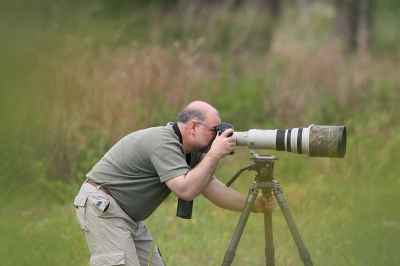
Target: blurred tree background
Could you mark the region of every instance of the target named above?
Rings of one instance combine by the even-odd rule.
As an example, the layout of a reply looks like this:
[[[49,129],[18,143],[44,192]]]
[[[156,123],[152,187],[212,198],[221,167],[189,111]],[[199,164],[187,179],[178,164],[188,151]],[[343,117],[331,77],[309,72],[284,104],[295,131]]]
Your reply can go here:
[[[180,109],[193,100],[207,101],[219,109],[223,121],[233,124],[236,130],[306,127],[310,124],[345,125],[348,131],[347,156],[343,159],[311,159],[289,154],[277,154],[280,158],[278,173],[291,189],[299,186],[303,188],[289,204],[301,204],[297,213],[300,225],[309,228],[304,237],[311,242],[310,254],[322,265],[378,265],[398,265],[400,261],[398,238],[400,234],[400,213],[395,204],[399,199],[400,181],[398,159],[400,120],[400,0],[269,0],[196,0],[190,1],[68,0],[4,1],[0,2],[0,175],[1,188],[0,255],[5,265],[34,265],[38,264],[73,265],[87,265],[88,251],[76,225],[72,203],[86,174],[110,147],[126,134],[145,127],[164,125],[169,121],[174,121]],[[237,153],[221,162],[218,176],[224,182],[249,160],[248,148],[239,148]],[[287,243],[277,245],[278,265],[300,265],[293,245],[289,236]],[[222,260],[213,258],[213,247],[204,243],[203,257],[194,264],[168,258],[171,265],[216,265]],[[262,265],[262,253],[256,263],[249,262],[245,256],[238,255],[239,265]],[[179,256],[193,262],[190,250],[183,250]],[[240,183],[245,194],[251,181],[250,176]],[[166,236],[161,235],[159,241],[169,248]],[[318,213],[328,214],[327,220],[321,222]],[[158,214],[168,220],[173,211]],[[301,212],[304,208],[313,214],[312,219]],[[227,242],[223,238],[216,245],[227,247]],[[224,227],[227,220],[214,221]],[[321,202],[325,206],[315,207],[314,202]],[[187,235],[196,235],[188,228]],[[44,252],[50,248],[55,255]]]

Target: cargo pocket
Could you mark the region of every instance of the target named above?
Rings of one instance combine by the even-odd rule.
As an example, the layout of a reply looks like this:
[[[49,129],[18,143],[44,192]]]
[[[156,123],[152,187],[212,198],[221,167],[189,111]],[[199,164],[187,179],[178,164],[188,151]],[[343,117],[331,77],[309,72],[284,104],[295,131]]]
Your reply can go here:
[[[91,256],[90,261],[90,265],[93,266],[103,266],[120,265],[124,265],[125,263],[124,252],[122,251],[123,252],[113,253],[102,254]]]
[[[108,212],[107,211],[110,205],[110,201],[105,199],[95,199],[97,200],[92,199],[94,200],[93,203],[96,208],[102,213]]]
[[[84,230],[88,230],[88,221],[86,217],[86,208],[87,196],[76,196],[75,200],[74,201],[74,206],[76,207],[77,219],[80,229]]]

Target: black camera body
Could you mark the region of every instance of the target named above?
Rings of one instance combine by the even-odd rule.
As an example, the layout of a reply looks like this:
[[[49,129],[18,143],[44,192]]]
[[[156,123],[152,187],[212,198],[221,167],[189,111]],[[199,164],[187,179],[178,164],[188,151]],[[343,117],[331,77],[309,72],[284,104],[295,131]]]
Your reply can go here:
[[[220,135],[226,130],[232,128],[233,130],[233,126],[230,124],[226,123],[222,123],[221,125],[215,127],[214,131],[219,135]],[[230,137],[234,134],[232,133],[227,136]]]
[[[230,124],[226,123],[222,123],[222,124],[216,127],[215,128],[215,132],[219,135],[220,135],[226,130],[232,128],[233,130],[233,126]],[[231,133],[226,137],[230,137],[233,136],[233,133]],[[232,152],[228,155],[232,155],[235,153],[233,152]]]

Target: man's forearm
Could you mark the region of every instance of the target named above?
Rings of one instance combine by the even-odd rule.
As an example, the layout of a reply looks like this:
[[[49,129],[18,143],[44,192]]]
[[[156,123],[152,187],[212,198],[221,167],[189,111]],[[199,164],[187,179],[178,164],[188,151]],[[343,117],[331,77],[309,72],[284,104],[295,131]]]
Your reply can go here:
[[[217,166],[219,161],[218,157],[215,157],[211,154],[207,154],[199,164],[185,175],[177,177],[166,182],[168,186],[176,195],[182,199],[187,200],[191,200],[197,196],[208,186]]]
[[[219,162],[219,159],[207,154],[199,164],[194,168],[188,172],[186,176],[187,180],[187,188],[190,194],[194,197],[200,194],[209,183],[216,169]]]
[[[222,208],[234,211],[243,211],[245,205],[247,200],[247,196],[234,190],[234,189],[228,187],[217,179],[211,181],[207,187],[203,190],[202,194],[213,203],[218,206]],[[272,212],[276,212],[276,200],[273,194],[268,198],[263,195],[258,195],[255,200],[254,206],[252,206],[252,211],[263,213],[265,208]]]
[[[242,211],[244,207],[246,202],[247,196],[241,193],[240,193],[233,189],[228,187],[217,179],[215,179],[203,190],[202,194],[214,204],[222,208],[233,211]]]

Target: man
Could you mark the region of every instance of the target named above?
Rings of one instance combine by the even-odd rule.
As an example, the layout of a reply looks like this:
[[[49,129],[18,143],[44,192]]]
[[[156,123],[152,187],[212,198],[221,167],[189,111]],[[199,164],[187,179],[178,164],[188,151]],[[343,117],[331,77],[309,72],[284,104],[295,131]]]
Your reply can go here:
[[[201,194],[217,206],[234,211],[242,211],[248,197],[228,187],[213,176],[220,159],[234,151],[236,147],[235,137],[227,137],[234,129],[227,129],[220,136],[212,129],[221,124],[220,116],[215,108],[204,102],[197,101],[189,104],[179,113],[176,123],[169,123],[164,127],[155,127],[134,132],[122,139],[106,153],[87,175],[88,180],[84,183],[74,203],[77,209],[78,223],[87,242],[91,254],[90,265],[147,265],[151,254],[152,240],[150,233],[143,221],[148,218],[172,191],[179,198],[189,201]],[[261,195],[256,198],[253,210],[257,212],[263,212],[264,207],[271,211],[276,211],[276,201],[273,195],[268,199]],[[151,265],[165,265],[158,251],[152,255]]]

